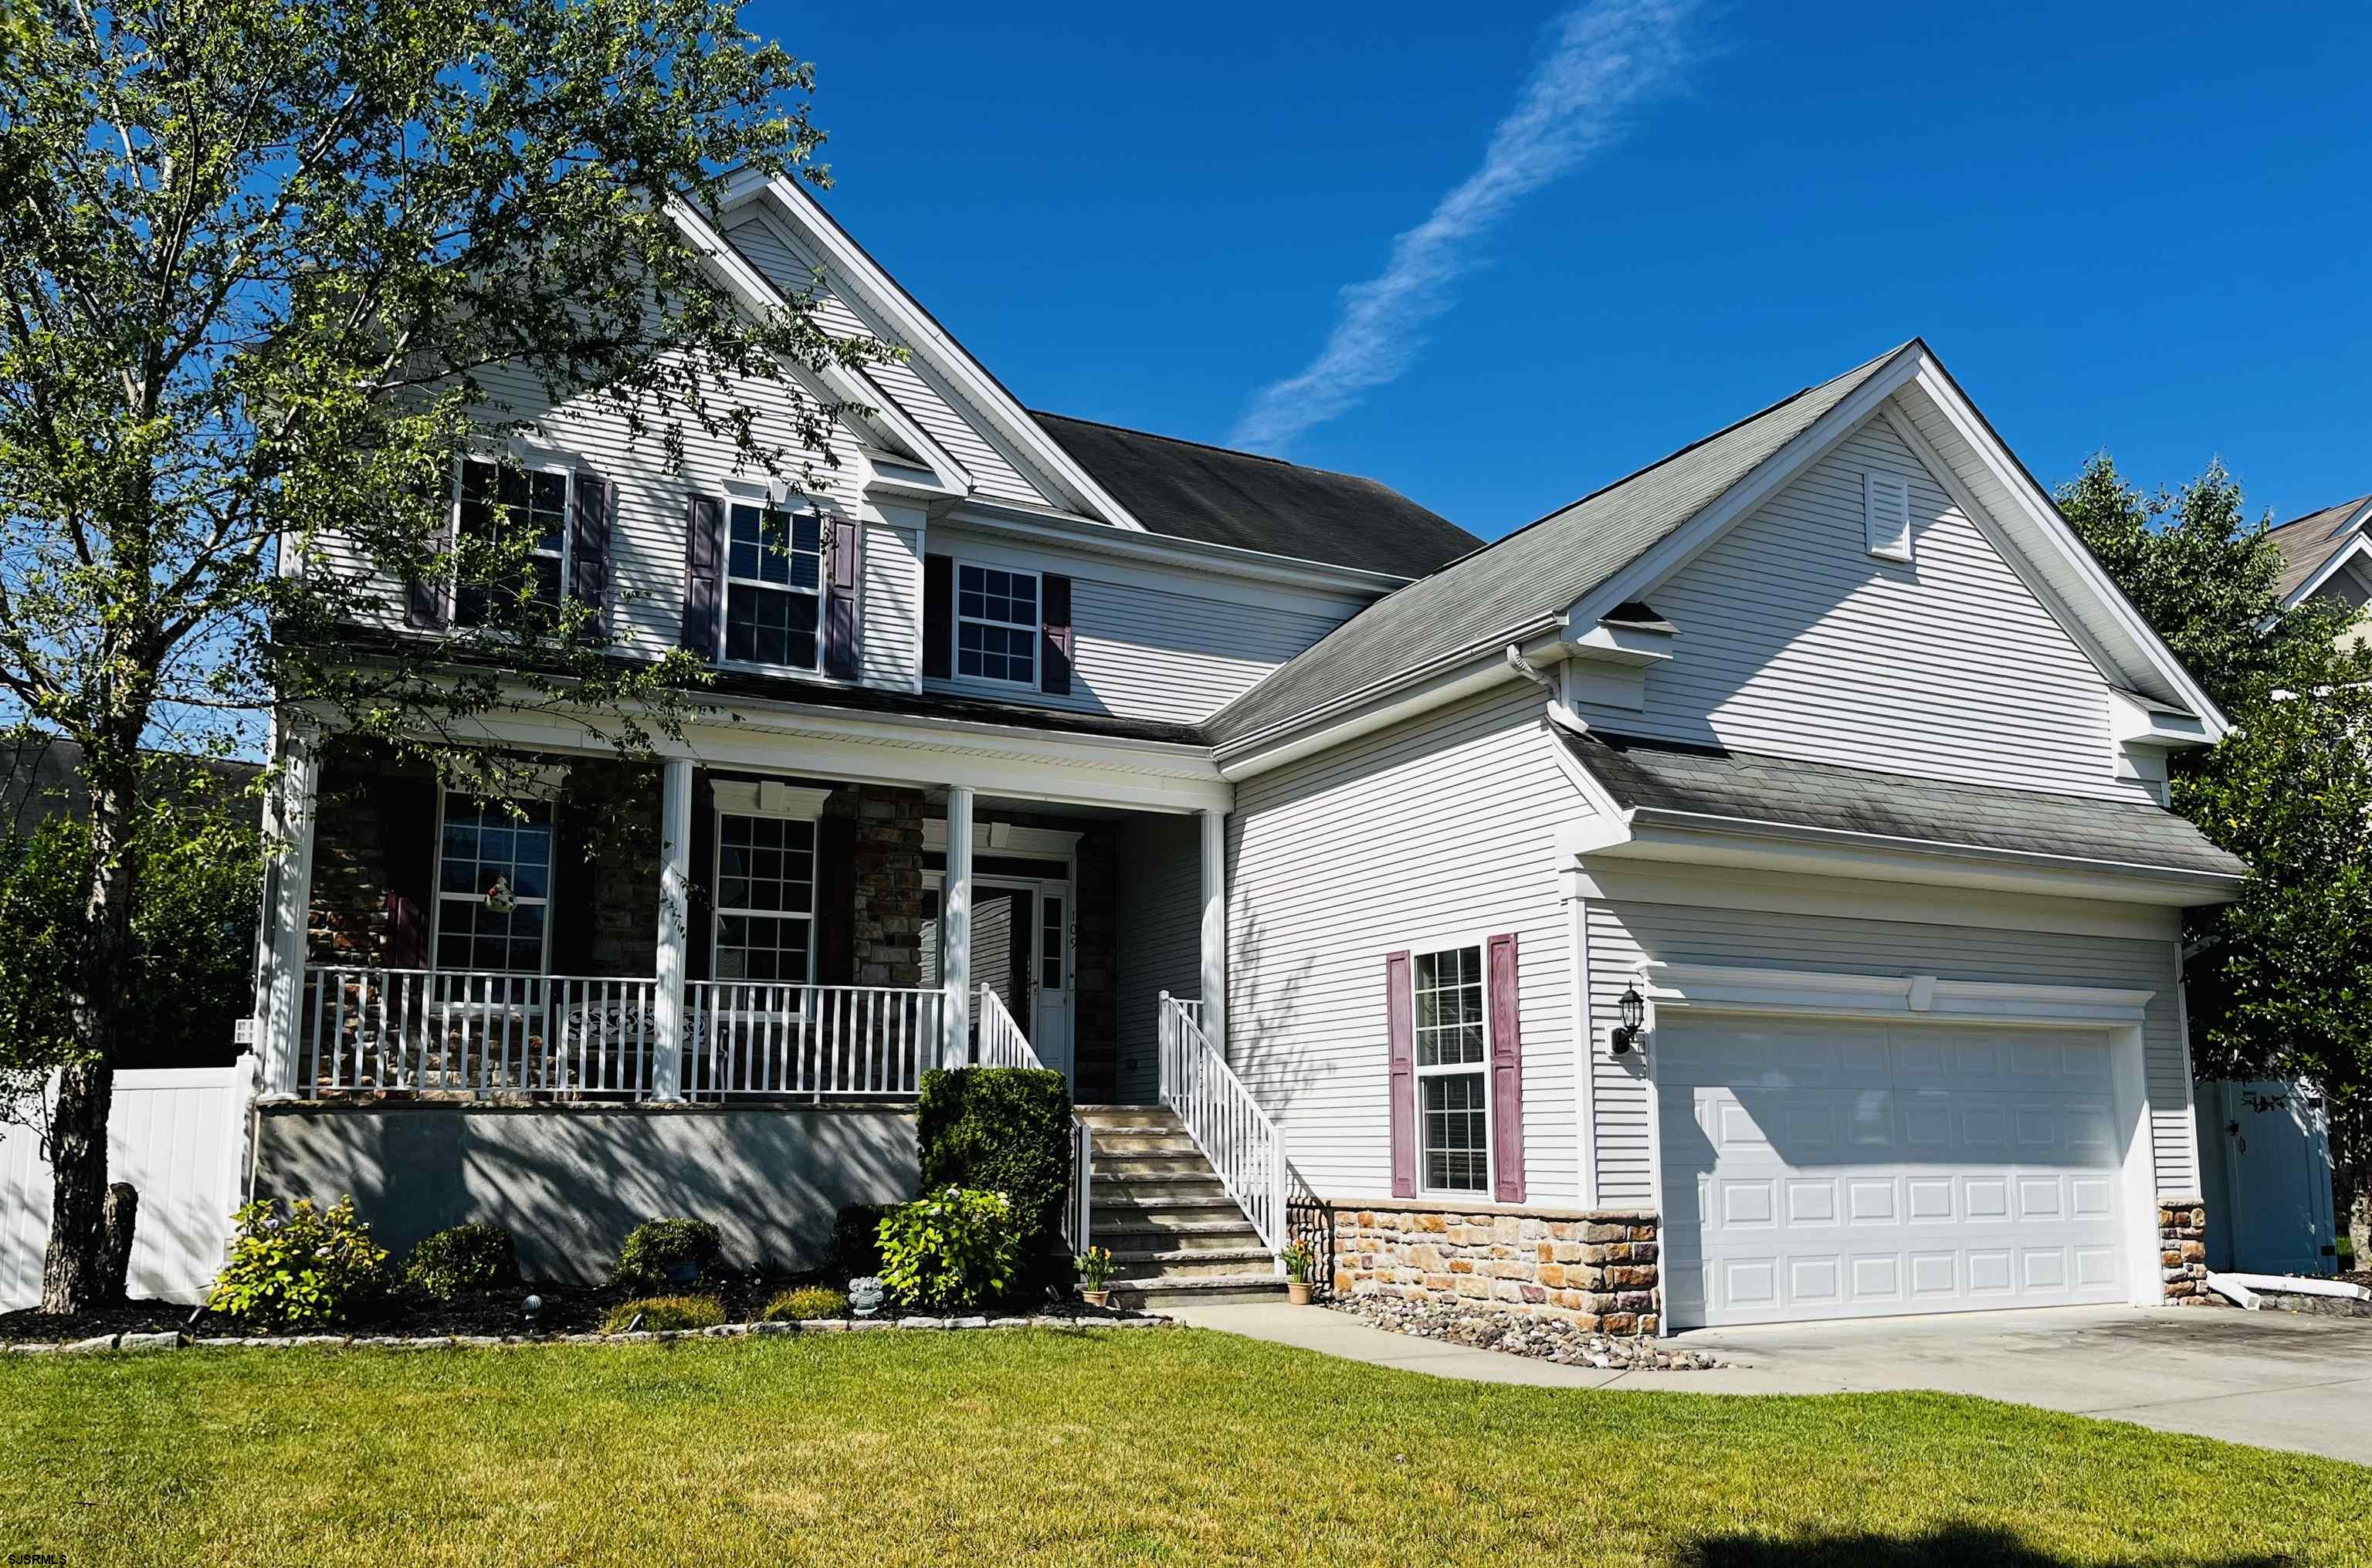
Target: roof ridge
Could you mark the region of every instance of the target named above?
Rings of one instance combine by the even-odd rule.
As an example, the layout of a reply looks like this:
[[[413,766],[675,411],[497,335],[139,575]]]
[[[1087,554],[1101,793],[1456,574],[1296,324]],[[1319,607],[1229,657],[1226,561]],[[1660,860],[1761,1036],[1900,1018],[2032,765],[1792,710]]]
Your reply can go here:
[[[1286,459],[1105,421],[1038,409],[1027,409],[1032,418],[1053,419],[1227,455],[1390,489],[1372,476],[1296,462]]]

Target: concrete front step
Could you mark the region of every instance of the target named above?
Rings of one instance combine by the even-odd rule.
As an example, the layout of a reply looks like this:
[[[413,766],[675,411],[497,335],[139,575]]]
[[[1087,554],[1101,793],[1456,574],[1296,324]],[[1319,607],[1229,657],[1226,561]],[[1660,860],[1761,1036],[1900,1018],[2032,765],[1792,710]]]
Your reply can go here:
[[[1204,1222],[1185,1225],[1093,1225],[1090,1240],[1112,1250],[1116,1259],[1134,1251],[1153,1251],[1173,1256],[1189,1252],[1227,1251],[1231,1253],[1249,1251],[1266,1257],[1256,1232],[1240,1220],[1231,1223]]]
[[[1159,1312],[1169,1306],[1285,1299],[1287,1282],[1274,1272],[1250,1272],[1110,1281],[1113,1302],[1118,1307]]]
[[[1164,1156],[1202,1160],[1202,1152],[1188,1133],[1173,1130],[1133,1128],[1110,1131],[1097,1130],[1092,1135],[1093,1154],[1099,1158],[1131,1158]]]
[[[1074,1111],[1079,1120],[1096,1130],[1143,1129],[1181,1130],[1182,1125],[1175,1112],[1157,1105],[1093,1105],[1074,1107]]]
[[[1199,1275],[1245,1272],[1273,1264],[1272,1256],[1263,1247],[1254,1246],[1215,1246],[1197,1249],[1112,1249],[1115,1279],[1180,1278]]]
[[[1099,1148],[1091,1157],[1090,1169],[1097,1180],[1109,1177],[1119,1181],[1143,1176],[1196,1176],[1215,1179],[1209,1164],[1198,1151],[1108,1156]]]
[[[1099,1225],[1106,1213],[1114,1216],[1116,1223],[1124,1223],[1126,1215],[1209,1211],[1227,1215],[1240,1215],[1240,1206],[1221,1190],[1215,1179],[1208,1192],[1195,1191],[1189,1183],[1169,1188],[1149,1188],[1137,1193],[1118,1194],[1110,1188],[1098,1187],[1091,1191],[1090,1205]]]

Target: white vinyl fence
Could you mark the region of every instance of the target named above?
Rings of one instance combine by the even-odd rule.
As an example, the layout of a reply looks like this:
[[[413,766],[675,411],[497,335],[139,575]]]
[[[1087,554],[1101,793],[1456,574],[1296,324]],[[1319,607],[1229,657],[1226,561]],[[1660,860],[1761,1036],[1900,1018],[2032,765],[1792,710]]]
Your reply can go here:
[[[257,1059],[244,1055],[229,1067],[118,1072],[110,1124],[109,1179],[132,1183],[141,1193],[128,1283],[130,1295],[195,1303],[218,1271],[230,1228],[229,1214],[242,1201],[247,1116]],[[37,1306],[50,1225],[52,1177],[33,1133],[21,1126],[0,1127],[0,1310]]]

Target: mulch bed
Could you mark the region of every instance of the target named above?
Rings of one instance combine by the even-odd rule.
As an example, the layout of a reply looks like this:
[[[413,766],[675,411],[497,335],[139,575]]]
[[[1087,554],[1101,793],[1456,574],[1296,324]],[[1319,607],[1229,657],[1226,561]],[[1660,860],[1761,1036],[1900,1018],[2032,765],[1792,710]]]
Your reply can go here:
[[[672,1294],[559,1283],[535,1283],[494,1292],[463,1294],[446,1303],[398,1294],[369,1304],[335,1329],[342,1333],[428,1337],[582,1333],[597,1330],[612,1307],[640,1295]],[[102,1335],[180,1330],[195,1338],[271,1334],[276,1329],[238,1324],[220,1314],[169,1301],[135,1300],[61,1317],[29,1309],[0,1314],[0,1342],[74,1342]],[[680,1293],[715,1295],[729,1322],[753,1321],[768,1301],[784,1289],[818,1281],[778,1274],[728,1274]],[[1076,1318],[1118,1318],[1134,1316],[1125,1311],[1093,1307],[1071,1295],[1057,1299],[1025,1297],[971,1307],[972,1314],[1051,1316]],[[522,1308],[529,1295],[540,1296],[541,1309],[530,1323]],[[900,1316],[897,1309],[885,1307],[882,1317]]]

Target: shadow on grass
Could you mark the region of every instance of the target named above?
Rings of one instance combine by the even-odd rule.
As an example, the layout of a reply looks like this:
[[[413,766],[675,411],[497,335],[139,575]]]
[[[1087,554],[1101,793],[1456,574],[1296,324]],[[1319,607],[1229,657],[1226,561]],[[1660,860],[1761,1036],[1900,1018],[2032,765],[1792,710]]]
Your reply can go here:
[[[1679,1568],[2069,1568],[2075,1560],[2030,1547],[2010,1533],[1984,1527],[1953,1526],[1918,1536],[1864,1534],[1818,1536],[1789,1540],[1733,1537],[1704,1538],[1683,1549],[1675,1561]],[[2285,1555],[2253,1555],[2203,1562],[2206,1568],[2295,1568],[2305,1560]]]

